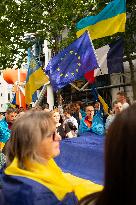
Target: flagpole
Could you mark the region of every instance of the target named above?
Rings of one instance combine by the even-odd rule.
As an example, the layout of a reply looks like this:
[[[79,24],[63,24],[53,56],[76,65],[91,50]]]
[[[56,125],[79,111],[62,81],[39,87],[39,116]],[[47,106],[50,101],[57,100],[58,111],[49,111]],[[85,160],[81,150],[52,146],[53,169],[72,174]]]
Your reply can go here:
[[[49,85],[48,83],[47,88],[47,102],[49,105],[49,109],[52,110],[54,105],[54,96],[53,89],[50,83]],[[48,50],[49,52],[47,44],[47,40],[44,40],[44,46],[45,60],[45,67],[46,67],[49,61],[50,56],[49,58],[48,54]]]
[[[20,69],[18,67],[18,85],[17,86],[19,98],[19,107],[23,106],[22,105],[21,98],[21,93],[19,92],[21,92],[19,88],[20,80]]]

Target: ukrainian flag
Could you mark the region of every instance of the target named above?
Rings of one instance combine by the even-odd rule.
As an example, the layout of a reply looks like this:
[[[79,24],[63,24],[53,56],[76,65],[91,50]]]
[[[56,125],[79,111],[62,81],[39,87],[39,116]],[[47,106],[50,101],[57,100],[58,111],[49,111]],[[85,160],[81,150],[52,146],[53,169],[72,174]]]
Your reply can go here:
[[[43,70],[40,64],[35,60],[34,56],[31,56],[30,60],[29,65],[27,76],[25,90],[25,96],[26,104],[28,104],[29,105],[32,101],[32,97],[36,90],[38,89],[46,83],[50,82],[49,81],[49,78],[47,77],[43,71]]]
[[[77,37],[80,37],[87,29],[89,32],[92,40],[100,38],[107,36],[110,36],[118,32],[123,32],[125,31],[126,15],[126,0],[115,0],[111,2],[97,15],[95,16],[88,16],[80,20],[76,25],[77,31]]]

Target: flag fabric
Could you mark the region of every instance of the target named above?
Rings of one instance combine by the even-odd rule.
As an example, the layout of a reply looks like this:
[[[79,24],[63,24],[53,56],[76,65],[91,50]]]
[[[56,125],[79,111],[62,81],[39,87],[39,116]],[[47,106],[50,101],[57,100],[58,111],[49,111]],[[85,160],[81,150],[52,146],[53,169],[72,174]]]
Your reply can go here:
[[[103,110],[108,114],[109,107],[108,106],[108,105],[102,97],[102,95],[101,97],[98,93],[98,98],[103,107]]]
[[[118,73],[123,72],[124,68],[123,69],[123,64],[124,46],[124,42],[123,38],[118,38],[117,40],[108,45],[106,45],[102,47],[95,50],[96,52],[96,53],[100,67],[101,68],[97,69],[87,72],[84,76],[89,83],[93,84],[95,80],[95,77],[101,75],[107,74]]]
[[[13,106],[14,105],[18,105],[20,107],[24,107],[22,108],[26,109],[25,97],[24,93],[24,89],[19,85],[14,84],[14,90],[15,94],[13,99],[12,100],[11,105],[12,103],[12,108]]]
[[[106,111],[104,112],[108,114],[109,107],[108,106],[108,105],[102,97],[101,94],[100,96],[95,86],[94,84],[92,87],[92,94],[93,94],[96,101],[98,101],[98,99],[101,104],[103,108],[103,110]]]
[[[29,66],[27,76],[25,90],[25,94],[26,104],[28,104],[29,105],[32,101],[32,97],[36,90],[40,88],[42,86],[49,81],[48,77],[45,74],[40,64],[37,62],[36,61],[33,55],[31,54]]]
[[[86,72],[84,76],[87,81],[92,84],[96,81],[95,80],[94,74],[95,70],[90,70],[92,71],[88,71],[87,74]]]
[[[80,79],[84,74],[90,70],[92,70],[99,67],[96,57],[92,42],[91,41],[88,32],[85,32],[81,37],[76,40],[71,44],[51,59],[49,63],[45,69],[46,73],[49,75],[50,81],[55,91],[74,81],[75,80]]]
[[[109,3],[108,4],[98,15],[94,16],[88,16],[82,19],[76,24],[77,32],[77,37],[81,36],[86,30],[88,30],[90,34],[92,40],[100,38],[107,36],[110,36],[118,32],[123,32],[125,31],[126,15],[126,0],[114,0]]]

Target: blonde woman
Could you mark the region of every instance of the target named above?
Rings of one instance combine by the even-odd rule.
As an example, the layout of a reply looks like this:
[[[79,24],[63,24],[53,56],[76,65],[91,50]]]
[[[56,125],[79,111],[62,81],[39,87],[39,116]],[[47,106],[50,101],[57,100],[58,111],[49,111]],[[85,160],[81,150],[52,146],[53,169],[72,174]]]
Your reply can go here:
[[[43,205],[76,205],[79,199],[80,199],[87,194],[95,191],[100,190],[101,187],[85,180],[77,180],[77,178],[73,176],[65,174],[62,171],[57,165],[53,159],[55,157],[60,154],[60,150],[59,146],[61,138],[56,131],[56,124],[52,115],[53,114],[49,112],[39,111],[27,111],[24,115],[17,119],[13,125],[12,130],[11,137],[7,145],[7,162],[6,167],[3,171],[0,179],[2,183],[2,188],[0,194],[0,204],[3,205]]]

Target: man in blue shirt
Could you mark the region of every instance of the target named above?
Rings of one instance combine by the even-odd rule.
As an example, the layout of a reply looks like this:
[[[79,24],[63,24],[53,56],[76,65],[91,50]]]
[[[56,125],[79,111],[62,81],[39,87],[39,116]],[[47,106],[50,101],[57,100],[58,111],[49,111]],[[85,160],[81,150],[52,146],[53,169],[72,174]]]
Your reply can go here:
[[[10,137],[10,132],[12,124],[14,120],[17,115],[17,114],[16,110],[12,108],[8,108],[5,114],[5,118],[4,116],[3,118],[0,122],[0,145],[3,144],[5,144],[8,140]]]

